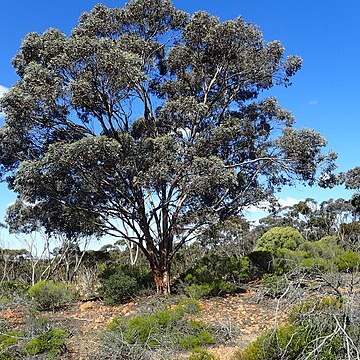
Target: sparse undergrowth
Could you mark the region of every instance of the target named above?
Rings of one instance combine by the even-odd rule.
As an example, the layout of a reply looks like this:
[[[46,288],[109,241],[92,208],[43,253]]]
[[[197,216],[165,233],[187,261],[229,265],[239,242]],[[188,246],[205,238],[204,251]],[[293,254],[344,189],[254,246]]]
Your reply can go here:
[[[180,301],[177,305],[173,305],[167,308],[155,311],[149,314],[142,314],[132,318],[116,317],[109,326],[107,331],[103,334],[102,349],[102,354],[117,354],[118,357],[109,357],[120,359],[149,359],[153,357],[154,352],[191,350],[198,349],[203,346],[215,343],[215,338],[209,326],[204,323],[194,319],[194,316],[199,314],[200,309],[198,304],[195,300],[189,299],[185,299]],[[199,351],[195,356],[200,356],[203,352]]]
[[[20,329],[4,331],[0,333],[0,360],[38,359],[45,359],[50,360],[57,359],[59,355],[63,354],[66,350],[66,341],[70,334],[67,330],[58,328],[57,326],[46,318],[35,313],[32,313],[28,315]]]
[[[289,318],[289,324],[285,326],[281,326],[271,331],[266,332],[244,350],[236,354],[233,360],[303,360],[307,359],[320,360],[359,359],[360,353],[360,314],[358,302],[354,304],[353,299],[344,299],[333,297],[321,298],[323,299],[308,300],[294,307],[293,311]]]

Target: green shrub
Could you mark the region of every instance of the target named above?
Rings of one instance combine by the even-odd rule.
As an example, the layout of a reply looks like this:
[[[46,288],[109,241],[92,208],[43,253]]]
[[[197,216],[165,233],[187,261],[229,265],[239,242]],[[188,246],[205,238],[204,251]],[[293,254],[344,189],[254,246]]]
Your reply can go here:
[[[333,260],[316,257],[311,257],[304,260],[300,263],[301,268],[305,270],[309,273],[328,272],[326,271],[336,270],[337,272],[337,267]]]
[[[69,335],[67,331],[60,329],[52,329],[30,340],[27,344],[25,348],[25,352],[29,355],[36,355],[46,353],[47,355],[47,359],[55,359],[58,354],[62,352],[65,345],[65,341]]]
[[[273,272],[279,275],[294,271],[294,269],[299,268],[302,262],[310,256],[307,252],[298,250],[291,250],[284,248],[280,248],[282,249],[278,249],[277,254],[274,258],[273,263]]]
[[[135,278],[129,276],[121,272],[111,274],[108,278],[101,281],[102,287],[100,292],[103,297],[104,301],[107,305],[114,305],[122,303],[138,293],[139,291],[139,287]]]
[[[242,292],[241,284],[250,280],[251,276],[251,262],[247,257],[241,258],[222,256],[215,254],[211,254],[200,259],[195,266],[190,269],[181,277],[185,285],[185,293],[191,297],[197,299],[204,297],[221,296],[227,294]]]
[[[3,333],[0,333],[0,350],[3,350],[16,344],[18,341],[21,334],[20,332],[15,330],[11,330]]]
[[[22,281],[2,281],[0,284],[0,308],[2,308],[11,305],[20,305],[28,303],[28,297],[26,292],[28,287],[26,283]]]
[[[198,308],[193,301],[189,302],[183,302],[173,308],[161,310],[149,315],[141,315],[131,319],[116,317],[109,326],[109,332],[118,333],[120,338],[125,342],[136,346],[141,345],[148,348],[167,347],[175,349],[192,349],[204,345],[210,344],[214,342],[214,338],[205,324],[200,322],[189,320],[188,317],[189,313],[194,313]],[[115,339],[116,335],[110,338]]]
[[[274,274],[265,274],[262,279],[261,281],[267,288],[267,295],[276,298],[284,294],[285,291],[289,284],[288,280],[285,277]]]
[[[219,360],[219,357],[216,356],[211,354],[205,350],[203,349],[195,349],[191,355],[190,354],[189,360]]]
[[[286,326],[284,327],[280,327],[275,331],[267,331],[254,342],[247,347],[244,352],[240,352],[235,356],[234,360],[281,360],[279,359],[293,360],[297,359],[306,345],[306,341],[299,331],[300,329],[294,326]]]
[[[128,300],[132,297],[136,295],[141,291],[145,291],[147,289],[151,289],[154,287],[152,274],[147,270],[135,266],[127,265],[117,266],[113,265],[107,266],[104,265],[99,275],[100,285],[101,283],[100,294],[107,305],[114,305],[122,303]]]
[[[307,300],[294,308],[289,318],[289,325],[277,328],[276,331],[268,331],[251,344],[242,352],[237,353],[234,360],[278,360],[282,359],[291,360],[303,359],[322,360],[353,359],[357,358],[358,350],[360,347],[359,318],[354,314],[358,314],[359,308],[352,309],[354,315],[349,317],[348,308],[344,299],[337,299],[335,296],[322,299]],[[339,331],[339,324],[346,324],[346,331]]]
[[[51,329],[56,328],[55,324],[46,316],[44,316],[37,311],[33,309],[31,309],[27,314],[25,318],[24,324],[24,328],[26,333],[26,337],[28,338],[32,338],[42,334],[46,332]]]
[[[309,257],[318,257],[326,259],[331,259],[338,255],[341,255],[345,250],[339,245],[336,237],[327,236],[317,241],[311,242],[305,242],[299,246],[299,250],[307,252]]]
[[[218,296],[222,296],[226,294],[233,294],[243,290],[242,288],[233,284],[221,280],[217,280],[209,283],[197,284],[187,286],[185,289],[186,294],[190,297],[194,299],[206,298],[211,297]]]
[[[0,333],[0,360],[11,360],[15,359],[14,350],[14,348],[17,344],[21,338],[22,334],[22,333],[16,330],[13,330],[2,333]]]
[[[334,271],[354,271],[359,269],[360,261],[360,254],[355,252],[346,251],[339,245],[336,237],[328,236],[317,241],[311,242],[304,242],[298,246],[296,250],[285,248],[278,248],[272,256],[273,260],[272,265],[272,271],[278,275],[291,272],[295,269],[301,269],[310,274],[321,272]]]
[[[197,264],[182,275],[183,281],[190,284],[195,284],[210,283],[215,280],[221,280],[235,284],[239,284],[248,280],[250,275],[250,262],[248,258],[241,258],[225,256],[221,256],[216,254],[211,254],[198,260]]]
[[[273,254],[277,253],[278,249],[285,248],[291,250],[296,250],[300,244],[304,243],[304,239],[299,231],[291,227],[273,227],[260,237],[257,242],[255,249],[257,251],[264,251],[269,252]]]
[[[19,281],[2,281],[4,282],[0,282],[0,296],[11,296],[15,294],[21,295],[25,295],[28,287],[25,282]]]
[[[351,272],[356,271],[360,269],[360,255],[358,252],[346,251],[341,255],[336,257],[334,260],[340,272],[341,271],[346,271]]]
[[[185,298],[181,298],[179,301],[177,306],[180,308],[182,308],[186,315],[187,314],[191,315],[195,315],[199,313],[201,309],[201,307],[199,303],[196,299],[192,298],[193,299]]]
[[[56,283],[51,280],[48,281],[42,280],[30,287],[28,291],[29,296],[33,299],[35,305],[38,310],[54,310],[63,306],[67,304],[74,299],[74,293],[72,287],[66,284],[62,283]]]

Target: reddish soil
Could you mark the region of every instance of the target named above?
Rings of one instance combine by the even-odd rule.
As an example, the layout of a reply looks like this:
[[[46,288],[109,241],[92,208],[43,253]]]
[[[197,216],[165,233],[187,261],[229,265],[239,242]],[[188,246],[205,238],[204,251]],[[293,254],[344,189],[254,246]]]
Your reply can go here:
[[[220,346],[211,348],[211,352],[219,356],[221,360],[230,360],[235,351],[245,347],[263,332],[275,326],[276,301],[272,299],[264,299],[258,304],[255,300],[255,291],[242,294],[220,298],[214,298],[200,301],[202,310],[200,316],[201,320],[210,324],[220,331],[224,332],[232,338],[228,343]],[[97,301],[80,302],[62,311],[44,313],[61,326],[60,327],[69,329],[72,335],[67,345],[69,351],[63,359],[88,360],[96,347],[96,343],[99,333],[105,329],[115,316],[121,315],[127,317],[150,309],[156,303],[161,303],[161,299],[154,297],[143,297],[124,305],[112,307],[104,305]],[[24,307],[13,309],[9,308],[0,312],[0,323],[7,324],[12,328],[19,326],[28,310]],[[282,322],[284,318],[277,318],[278,322]]]

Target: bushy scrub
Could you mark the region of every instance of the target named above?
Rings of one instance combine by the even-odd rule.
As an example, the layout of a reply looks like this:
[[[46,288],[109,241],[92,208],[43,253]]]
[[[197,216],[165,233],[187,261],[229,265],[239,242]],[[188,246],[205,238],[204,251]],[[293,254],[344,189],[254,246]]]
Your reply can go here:
[[[250,268],[251,272],[250,279],[255,278],[262,277],[264,274],[273,272],[274,270],[274,262],[273,255],[271,252],[267,251],[256,250],[251,252],[247,255],[247,257],[250,262]]]
[[[189,360],[219,360],[219,357],[216,356],[203,349],[195,349],[193,353],[190,355]]]
[[[141,315],[131,319],[119,317],[115,318],[109,326],[109,330],[105,337],[113,342],[120,341],[119,347],[122,347],[124,343],[134,345],[140,345],[145,348],[150,349],[160,348],[183,349],[194,349],[214,342],[214,337],[211,333],[207,325],[201,322],[189,319],[189,315],[198,311],[198,307],[192,299],[190,302],[184,301],[173,307],[154,312],[153,314]]]
[[[260,248],[267,248],[272,250],[267,252],[272,258],[272,265],[270,271],[278,275],[294,271],[296,269],[304,271],[311,275],[315,273],[333,271],[343,271],[350,272],[358,270],[360,265],[360,254],[356,252],[346,251],[339,243],[338,238],[331,236],[327,236],[317,241],[300,242],[296,248],[286,246],[287,242],[275,241],[270,241],[270,246],[264,242],[264,236],[258,242],[262,244]],[[283,229],[281,228],[273,228],[276,229]],[[248,258],[251,258],[251,253]]]
[[[7,296],[17,294],[21,295],[25,295],[26,291],[28,287],[27,284],[21,281],[3,281],[1,282],[0,283],[0,296]]]
[[[105,304],[110,305],[114,305],[122,303],[138,293],[139,287],[135,279],[123,273],[116,273],[109,276],[108,278],[101,281],[102,285],[100,292],[103,297]]]
[[[27,344],[25,348],[25,352],[29,355],[37,355],[46,353],[47,359],[55,359],[58,354],[62,352],[65,346],[65,341],[69,335],[67,331],[60,329],[53,329],[48,331],[30,340]]]
[[[225,295],[226,294],[233,294],[243,290],[240,287],[230,283],[223,280],[216,280],[209,282],[200,284],[196,284],[190,285],[185,288],[185,293],[190,297],[196,299]]]
[[[140,291],[153,286],[153,280],[150,272],[144,272],[137,268],[132,266],[125,265],[119,267],[113,266],[105,267],[99,276],[100,282],[101,283],[100,294],[103,298],[105,303],[109,305],[114,305],[122,303],[128,300],[139,293]]]
[[[11,360],[15,359],[14,354],[15,353],[14,348],[18,342],[22,335],[22,333],[16,330],[13,330],[2,333],[0,333],[0,360]]]
[[[266,284],[267,290],[266,295],[277,298],[278,297],[285,293],[287,287],[289,286],[289,282],[288,281],[284,276],[280,276],[275,274],[265,274],[262,279],[261,281],[265,286]]]
[[[21,281],[2,281],[0,284],[0,309],[2,304],[5,305],[11,304],[15,305],[22,304],[28,300],[26,291],[28,287],[27,284]]]
[[[200,259],[195,266],[188,270],[182,277],[185,287],[185,292],[190,296],[196,298],[215,296],[220,296],[226,294],[240,292],[242,291],[241,283],[242,284],[250,279],[251,268],[251,264],[248,258],[240,258],[215,255],[217,254],[210,255]]]
[[[359,329],[360,321],[359,306],[350,307],[345,300],[332,297],[323,299],[307,301],[295,307],[289,319],[290,322],[288,326],[279,327],[274,331],[269,331],[261,336],[246,349],[235,356],[234,360],[295,360],[302,359],[323,360],[356,359],[358,356],[358,349],[360,349],[360,336]]]
[[[344,272],[348,272],[359,271],[360,269],[360,253],[351,251],[346,251],[341,255],[337,256],[334,260],[339,270],[340,271]]]
[[[19,329],[15,330],[0,332],[0,360],[30,359],[45,359],[49,360],[58,358],[58,356],[66,351],[65,343],[70,333],[66,330],[57,328],[56,325],[47,318],[39,315],[35,312],[31,312]]]
[[[309,256],[314,257],[319,257],[327,259],[331,259],[336,256],[344,252],[344,249],[339,245],[336,237],[327,236],[317,241],[311,242],[305,242],[299,246],[299,250],[306,252]]]
[[[74,299],[74,291],[72,287],[66,284],[62,283],[57,283],[51,280],[47,281],[44,280],[37,283],[29,288],[28,293],[34,302],[37,309],[40,310],[54,310],[60,308],[64,306]]]
[[[257,251],[266,251],[271,253],[275,255],[279,249],[283,248],[291,250],[296,250],[304,241],[304,239],[300,232],[294,228],[287,226],[289,227],[274,227],[269,230],[258,239],[255,249]]]

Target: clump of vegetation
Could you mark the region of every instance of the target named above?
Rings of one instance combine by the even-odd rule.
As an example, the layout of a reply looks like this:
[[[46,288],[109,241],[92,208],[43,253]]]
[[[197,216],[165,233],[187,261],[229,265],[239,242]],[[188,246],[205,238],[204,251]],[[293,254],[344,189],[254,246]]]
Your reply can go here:
[[[272,228],[259,238],[256,246],[255,250],[260,251],[267,251],[275,255],[276,255],[278,250],[283,248],[291,250],[295,250],[304,242],[304,238],[298,230],[294,228],[289,226],[285,227],[277,227]]]
[[[251,263],[247,257],[239,258],[232,256],[220,256],[216,254],[213,254],[203,257],[198,260],[196,265],[189,269],[182,275],[182,279],[185,285],[185,293],[191,297],[196,298],[219,296],[226,294],[238,293],[243,291],[242,283],[243,284],[251,278]]]
[[[190,354],[189,360],[219,360],[219,357],[216,356],[203,349],[199,348],[201,349],[195,349],[191,355]]]
[[[135,279],[123,273],[118,272],[111,275],[108,278],[101,281],[102,287],[100,292],[103,297],[105,304],[110,305],[114,305],[122,303],[138,293],[139,287]]]
[[[266,295],[277,298],[278,297],[279,297],[285,293],[286,289],[289,285],[289,281],[283,276],[278,275],[274,274],[265,274],[262,279],[261,282],[266,286],[267,290]]]
[[[101,285],[100,294],[103,298],[105,303],[108,305],[114,305],[123,303],[139,293],[140,291],[150,287],[152,283],[151,273],[140,268],[139,267],[123,265],[124,266],[106,266],[101,272],[99,276]]]
[[[214,343],[215,339],[209,328],[205,323],[189,318],[189,316],[198,313],[199,309],[199,305],[192,299],[180,301],[178,305],[155,312],[151,314],[137,316],[131,319],[120,317],[114,319],[104,337],[105,342],[109,347],[109,338],[111,343],[119,348],[123,348],[125,343],[129,347],[141,348],[150,350],[157,349],[167,349],[188,350],[198,348],[202,346]]]
[[[274,331],[269,331],[261,336],[246,349],[235,356],[234,360],[274,360],[285,359],[289,360],[304,359],[334,360],[339,359],[354,359],[359,356],[360,340],[359,328],[360,324],[360,315],[358,306],[354,308],[343,299],[333,297],[325,298],[326,299],[307,301],[295,307],[289,319],[290,323],[285,326],[279,327]]]
[[[50,360],[55,359],[66,350],[65,340],[69,337],[69,332],[63,329],[57,328],[55,324],[49,321],[46,317],[40,316],[35,312],[31,312],[25,321],[20,330],[12,330],[4,332],[0,334],[0,360],[9,360],[34,358],[38,358]]]
[[[34,302],[37,309],[40,310],[54,310],[60,308],[64,306],[74,299],[74,292],[72,287],[66,284],[62,283],[57,283],[51,280],[47,281],[43,280],[38,282],[29,288],[28,293]]]
[[[16,330],[11,330],[0,334],[0,360],[9,360],[16,359],[13,357],[14,353],[14,349],[22,335],[22,333]]]
[[[25,348],[26,354],[31,355],[37,355],[47,353],[47,359],[55,359],[59,353],[63,352],[65,345],[65,341],[69,335],[67,331],[62,329],[52,329],[45,332],[30,340],[27,344]]]
[[[16,304],[14,305],[26,303],[28,297],[26,292],[28,287],[24,281],[18,281],[9,280],[0,282],[0,309],[2,304],[5,306],[9,304]]]

